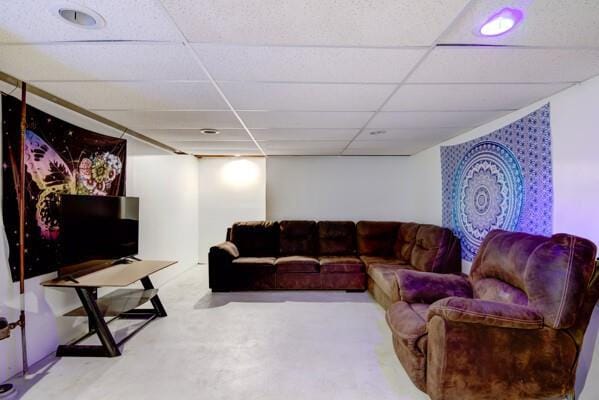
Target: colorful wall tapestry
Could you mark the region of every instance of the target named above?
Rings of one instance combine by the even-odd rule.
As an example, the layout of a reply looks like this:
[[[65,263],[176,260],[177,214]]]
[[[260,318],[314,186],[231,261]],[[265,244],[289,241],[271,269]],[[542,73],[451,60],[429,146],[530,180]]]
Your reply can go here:
[[[88,131],[51,116],[33,107],[27,106],[27,125],[25,147],[25,163],[26,167],[25,186],[26,223],[25,227],[26,243],[26,278],[54,271],[59,267],[59,200],[61,194],[125,195],[125,183],[126,140],[107,136]],[[19,280],[19,226],[17,193],[20,156],[20,116],[21,101],[2,94],[3,220],[9,244],[9,260],[13,281]]]
[[[462,255],[465,260],[472,261],[482,241],[488,232],[494,229],[501,229],[547,235],[552,233],[552,217],[553,197],[550,118],[550,106],[548,104],[517,121],[478,139],[452,146],[441,147],[443,212],[443,225],[452,229],[461,240],[462,246]]]

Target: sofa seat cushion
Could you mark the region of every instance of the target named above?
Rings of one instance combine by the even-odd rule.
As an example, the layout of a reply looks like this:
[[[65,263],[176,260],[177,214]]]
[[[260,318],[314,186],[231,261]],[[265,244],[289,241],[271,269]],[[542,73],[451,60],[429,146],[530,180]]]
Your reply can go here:
[[[394,266],[404,266],[409,264],[407,262],[398,258],[390,257],[368,256],[360,256],[360,258],[365,265],[367,270],[371,267],[375,265]]]
[[[407,344],[411,351],[418,352],[426,355],[426,340],[420,340],[427,332],[427,315],[429,308],[429,304],[417,303],[409,303],[400,301],[391,305],[386,313],[386,319],[393,335],[400,339]]]
[[[289,256],[277,258],[274,264],[277,272],[319,272],[319,268],[320,264],[318,260],[314,258],[310,257],[302,256]]]
[[[368,275],[376,284],[385,295],[387,295],[391,302],[393,303],[400,300],[399,288],[395,272],[402,269],[411,268],[406,265],[388,265],[376,264],[370,266],[367,270]]]
[[[364,266],[362,262],[359,258],[352,256],[331,256],[329,257],[320,257],[320,267],[322,272],[335,273],[359,273],[364,271]]]
[[[263,272],[269,271],[274,272],[275,270],[275,257],[240,257],[233,260],[232,265],[237,268],[248,271],[255,270],[259,270]]]

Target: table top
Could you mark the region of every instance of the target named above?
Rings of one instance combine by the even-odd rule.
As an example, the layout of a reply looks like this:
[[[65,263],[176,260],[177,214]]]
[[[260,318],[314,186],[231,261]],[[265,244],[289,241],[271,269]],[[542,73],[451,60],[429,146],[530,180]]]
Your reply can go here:
[[[119,264],[75,278],[78,283],[62,278],[57,278],[40,283],[42,285],[48,287],[126,287],[160,270],[175,264],[178,261],[166,261],[145,260],[141,261],[134,261],[128,264]]]

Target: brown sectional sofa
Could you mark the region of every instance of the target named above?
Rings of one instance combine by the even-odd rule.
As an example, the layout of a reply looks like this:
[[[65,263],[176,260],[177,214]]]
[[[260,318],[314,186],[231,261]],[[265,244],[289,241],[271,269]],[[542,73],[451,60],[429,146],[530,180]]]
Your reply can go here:
[[[573,393],[578,359],[585,331],[599,296],[599,275],[595,264],[596,246],[588,240],[564,234],[547,237],[496,230],[489,233],[480,248],[472,266],[470,276],[444,275],[404,270],[395,272],[400,299],[388,308],[386,317],[392,332],[393,344],[397,355],[413,382],[434,400],[541,399],[574,398]]]
[[[402,269],[412,269],[430,272],[459,273],[461,266],[459,242],[450,230],[436,226],[411,223],[367,221],[361,221],[356,224],[351,221],[258,221],[236,223],[228,230],[227,241],[211,248],[209,255],[209,281],[212,291],[295,289],[323,289],[364,290],[368,287],[380,303],[387,307],[396,298],[397,286],[393,272]]]

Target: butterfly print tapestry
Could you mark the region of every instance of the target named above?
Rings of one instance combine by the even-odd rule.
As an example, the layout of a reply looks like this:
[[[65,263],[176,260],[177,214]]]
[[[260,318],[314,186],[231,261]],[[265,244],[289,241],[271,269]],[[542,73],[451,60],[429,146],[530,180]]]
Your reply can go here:
[[[56,271],[60,262],[60,228],[59,215],[60,195],[65,194],[104,195],[125,195],[125,183],[126,140],[103,135],[86,130],[56,118],[33,107],[27,106],[27,124],[25,146],[25,195],[26,217],[25,228],[26,278]],[[19,177],[18,171],[20,160],[20,100],[2,95],[3,219],[9,246],[9,260],[13,281],[18,280],[19,252],[19,228],[17,190]]]

